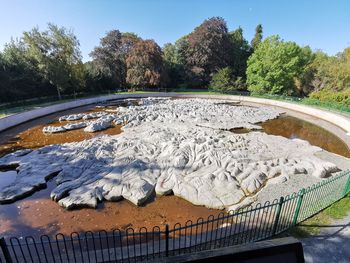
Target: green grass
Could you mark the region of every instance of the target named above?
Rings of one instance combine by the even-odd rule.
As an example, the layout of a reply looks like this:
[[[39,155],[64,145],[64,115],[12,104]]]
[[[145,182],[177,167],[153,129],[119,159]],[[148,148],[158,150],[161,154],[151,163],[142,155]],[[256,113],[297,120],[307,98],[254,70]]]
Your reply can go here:
[[[297,226],[286,232],[289,234],[296,237],[307,237],[311,235],[319,234],[323,227],[330,224],[335,220],[344,219],[350,212],[350,193],[343,198],[333,204],[319,213],[301,223]]]

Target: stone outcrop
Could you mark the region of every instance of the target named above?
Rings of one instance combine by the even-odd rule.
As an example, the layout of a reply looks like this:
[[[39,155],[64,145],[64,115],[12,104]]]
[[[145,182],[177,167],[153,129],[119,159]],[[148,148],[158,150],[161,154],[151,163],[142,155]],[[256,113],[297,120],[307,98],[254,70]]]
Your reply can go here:
[[[51,191],[51,198],[64,207],[71,208],[84,206],[96,207],[97,203],[104,200],[115,201],[125,198],[136,205],[141,205],[155,193],[160,195],[173,194],[183,198],[196,205],[202,205],[212,208],[224,208],[233,207],[258,193],[270,180],[276,184],[284,182],[291,176],[301,173],[319,177],[326,177],[337,170],[336,166],[315,156],[321,149],[301,140],[293,140],[258,132],[252,132],[245,134],[235,134],[225,130],[241,127],[249,128],[269,119],[278,117],[281,112],[265,107],[256,108],[244,106],[233,106],[217,101],[194,99],[175,100],[165,99],[142,99],[139,106],[118,107],[118,111],[112,114],[108,113],[88,123],[84,131],[88,132],[102,129],[113,123],[124,123],[124,133],[113,136],[102,136],[79,142],[47,146],[37,150],[19,151],[0,158],[0,166],[17,164],[18,175],[15,181],[0,191],[0,203],[10,202],[23,197],[45,185],[47,180],[54,177],[57,187]],[[80,119],[84,119],[84,114],[78,115]]]

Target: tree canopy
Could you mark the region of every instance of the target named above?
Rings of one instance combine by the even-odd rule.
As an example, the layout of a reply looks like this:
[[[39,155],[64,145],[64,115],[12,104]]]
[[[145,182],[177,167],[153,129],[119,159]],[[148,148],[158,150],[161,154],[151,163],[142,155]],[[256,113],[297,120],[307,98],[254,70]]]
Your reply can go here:
[[[79,42],[74,34],[70,31],[63,27],[59,27],[53,24],[48,24],[48,29],[44,31],[39,31],[39,29],[35,28],[28,32],[24,32],[22,39],[26,47],[29,58],[36,67],[38,71],[49,83],[55,87],[59,98],[61,97],[61,92],[71,87],[75,86],[73,75],[74,68],[73,65],[81,62],[81,56],[79,48]]]
[[[295,79],[299,78],[305,67],[309,61],[305,59],[303,50],[295,42],[285,42],[277,36],[272,36],[267,38],[262,42],[258,46],[252,55],[248,58],[247,79],[248,89],[252,92],[260,93],[279,94],[293,94],[295,90]]]
[[[162,57],[162,51],[160,47],[156,44],[154,40],[139,40],[130,51],[126,59],[127,71],[127,83],[132,87],[137,89],[141,89],[155,87],[160,86],[165,76],[163,75],[165,74]]]
[[[206,85],[210,80],[210,75],[220,69],[229,65],[232,59],[230,52],[231,46],[226,23],[221,17],[214,17],[204,21],[201,25],[194,29],[194,30],[188,37],[187,63],[191,66],[192,72],[200,78],[202,85]]]
[[[329,56],[321,51],[312,51],[310,47],[302,47],[291,41],[284,41],[278,36],[271,36],[263,39],[263,25],[257,24],[254,36],[249,42],[244,36],[243,28],[239,27],[230,31],[224,19],[220,17],[213,17],[205,20],[192,31],[172,43],[167,43],[161,49],[154,40],[144,40],[134,33],[121,31],[114,29],[108,32],[100,39],[100,43],[90,53],[91,60],[83,63],[78,39],[71,30],[50,23],[44,31],[36,27],[22,35],[19,39],[9,41],[0,53],[0,102],[5,102],[35,98],[56,96],[60,98],[64,95],[94,93],[133,89],[150,89],[157,90],[164,88],[171,90],[191,88],[208,88],[221,92],[231,92],[239,90],[261,93],[306,96],[320,100],[331,101],[348,105],[350,94],[350,47],[335,56]]]

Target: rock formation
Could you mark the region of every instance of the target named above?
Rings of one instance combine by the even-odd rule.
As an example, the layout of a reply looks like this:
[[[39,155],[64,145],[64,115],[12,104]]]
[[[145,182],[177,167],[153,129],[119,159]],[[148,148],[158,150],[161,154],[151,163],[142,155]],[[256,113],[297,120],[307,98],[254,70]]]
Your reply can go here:
[[[89,132],[107,128],[115,123],[124,125],[122,134],[111,136],[102,136],[83,141],[58,145],[50,145],[37,150],[22,150],[0,158],[0,166],[18,165],[16,181],[0,190],[0,203],[11,202],[27,195],[45,185],[47,180],[54,178],[58,186],[51,193],[51,198],[64,207],[71,208],[84,206],[96,207],[97,203],[104,200],[115,201],[125,198],[136,205],[141,205],[155,192],[160,195],[173,194],[183,198],[196,205],[202,205],[212,208],[227,208],[255,195],[270,180],[277,184],[287,181],[289,177],[299,173],[320,177],[325,177],[336,171],[337,167],[333,164],[317,158],[314,154],[323,150],[299,139],[292,140],[277,136],[268,135],[262,132],[251,132],[244,134],[237,134],[227,131],[233,128],[257,128],[259,123],[279,116],[282,112],[266,107],[231,106],[216,100],[190,99],[141,99],[139,106],[118,107],[114,114],[104,113],[90,121],[86,114],[66,115],[62,120],[79,120],[86,124],[84,131]]]

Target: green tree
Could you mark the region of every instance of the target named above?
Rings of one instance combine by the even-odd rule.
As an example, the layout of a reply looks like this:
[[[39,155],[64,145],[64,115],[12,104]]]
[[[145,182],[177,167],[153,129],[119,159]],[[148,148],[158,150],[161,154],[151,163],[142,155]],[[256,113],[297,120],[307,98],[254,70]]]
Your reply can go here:
[[[261,42],[252,55],[248,58],[247,79],[248,89],[252,92],[260,93],[279,94],[292,94],[296,91],[295,82],[295,78],[298,78],[304,70],[307,62],[303,57],[303,51],[295,42],[284,42],[277,36],[272,36],[267,38],[262,42]]]
[[[241,77],[245,78],[245,76],[247,65],[247,60],[248,58],[251,54],[251,49],[249,45],[247,40],[245,39],[243,35],[243,31],[241,27],[239,27],[239,28],[229,33],[229,35],[232,45],[232,60],[231,65],[234,70],[234,74]]]
[[[38,96],[52,95],[50,84],[44,80],[37,70],[35,65],[28,55],[27,48],[24,42],[20,39],[16,40],[11,40],[9,43],[5,44],[3,52],[1,55],[0,64],[0,94],[1,92],[0,101],[4,102],[6,101],[26,99]]]
[[[258,24],[255,30],[255,34],[251,42],[251,45],[253,49],[256,49],[261,42],[263,37],[263,28],[261,24]]]
[[[139,40],[134,46],[129,53],[126,59],[127,71],[127,82],[131,87],[139,89],[154,88],[163,84],[165,80],[165,72],[163,62],[163,56],[161,48],[158,46],[154,40]]]
[[[313,77],[311,81],[311,86],[313,87],[313,91],[310,95],[311,98],[317,99],[322,101],[335,102],[335,103],[350,106],[350,46],[343,51],[335,56],[329,56],[322,52],[316,52],[315,57],[310,67],[312,69]]]
[[[217,71],[213,76],[209,86],[209,89],[215,91],[225,93],[227,93],[240,90],[244,90],[245,88],[245,84],[242,78],[241,77],[237,77],[237,79],[234,75],[234,70],[228,66]]]
[[[48,30],[41,32],[36,28],[28,32],[24,32],[23,41],[27,47],[29,56],[36,66],[38,70],[49,83],[56,88],[58,98],[61,99],[61,93],[72,87],[73,78],[72,77],[72,73],[74,65],[81,62],[81,56],[79,48],[79,42],[74,34],[70,31],[63,27],[59,27],[50,23],[48,25]]]
[[[307,95],[314,90],[314,88],[312,82],[315,76],[315,67],[313,66],[313,62],[315,59],[315,55],[312,51],[309,46],[306,46],[301,49],[300,57],[301,59],[301,64],[304,65],[304,66],[299,75],[294,78],[294,82],[296,90],[297,95],[301,96],[305,96]]]

